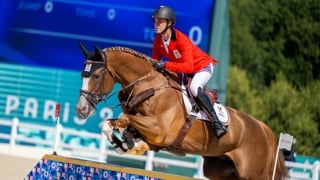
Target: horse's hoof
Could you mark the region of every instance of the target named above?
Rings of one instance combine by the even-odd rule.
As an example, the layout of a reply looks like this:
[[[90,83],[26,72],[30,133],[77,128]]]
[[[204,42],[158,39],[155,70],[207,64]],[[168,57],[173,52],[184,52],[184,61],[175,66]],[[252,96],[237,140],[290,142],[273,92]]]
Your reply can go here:
[[[127,147],[127,149],[132,149],[134,146],[134,140],[131,134],[128,130],[124,130],[126,131],[123,131],[122,135],[122,139],[123,139]]]

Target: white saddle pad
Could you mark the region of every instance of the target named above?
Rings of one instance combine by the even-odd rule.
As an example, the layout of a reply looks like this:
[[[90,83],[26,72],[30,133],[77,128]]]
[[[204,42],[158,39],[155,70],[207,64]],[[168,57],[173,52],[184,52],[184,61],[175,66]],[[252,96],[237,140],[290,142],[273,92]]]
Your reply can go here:
[[[192,110],[192,106],[190,101],[188,97],[186,92],[185,87],[181,88],[183,89],[182,93],[183,95],[183,99],[187,113],[190,115],[197,117],[199,119],[208,120],[208,117],[205,112],[201,111],[197,112],[193,112]],[[223,123],[221,124],[227,125],[230,123],[230,119],[229,114],[225,106],[219,103],[215,103],[214,106],[213,106],[217,115],[219,120]]]

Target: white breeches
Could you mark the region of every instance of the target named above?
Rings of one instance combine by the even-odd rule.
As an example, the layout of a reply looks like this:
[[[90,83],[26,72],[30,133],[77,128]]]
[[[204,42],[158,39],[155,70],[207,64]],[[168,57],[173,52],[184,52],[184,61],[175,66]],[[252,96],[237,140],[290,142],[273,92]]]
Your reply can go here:
[[[211,78],[214,72],[214,66],[211,62],[210,64],[202,69],[196,73],[195,74],[190,84],[190,89],[193,96],[196,97],[198,94],[198,88],[201,87],[199,88],[203,89]]]

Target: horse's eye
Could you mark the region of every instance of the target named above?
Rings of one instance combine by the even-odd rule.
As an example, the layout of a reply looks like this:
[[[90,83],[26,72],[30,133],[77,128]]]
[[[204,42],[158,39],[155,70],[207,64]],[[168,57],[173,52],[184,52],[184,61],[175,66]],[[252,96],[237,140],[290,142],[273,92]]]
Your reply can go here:
[[[99,79],[100,76],[96,74],[93,74],[93,78],[96,80]]]

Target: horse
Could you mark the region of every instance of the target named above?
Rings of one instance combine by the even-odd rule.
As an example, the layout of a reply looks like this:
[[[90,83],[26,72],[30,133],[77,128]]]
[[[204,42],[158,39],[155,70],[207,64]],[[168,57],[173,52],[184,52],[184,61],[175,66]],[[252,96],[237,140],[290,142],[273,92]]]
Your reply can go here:
[[[174,79],[178,77],[172,72],[170,77],[154,69],[152,65],[153,59],[146,55],[130,48],[117,46],[101,50],[96,44],[93,51],[87,50],[81,42],[80,47],[85,58],[84,67],[82,71],[82,85],[78,101],[76,105],[76,112],[79,117],[86,118],[93,113],[97,104],[108,99],[115,84],[119,83],[122,89],[117,93],[121,102],[122,114],[117,120],[108,119],[103,121],[102,130],[112,145],[117,148],[117,152],[136,154],[142,154],[148,150],[158,151],[163,150],[180,155],[189,154],[200,155],[203,159],[203,172],[205,177],[218,180],[231,179],[269,180],[272,176],[277,180],[287,178],[287,170],[284,159],[280,152],[276,166],[274,162],[277,151],[277,138],[271,129],[266,124],[250,115],[227,106],[225,107],[230,120],[226,134],[220,138],[216,137],[207,122],[196,117],[190,119],[185,107],[181,85]],[[127,143],[131,140],[121,141],[113,134],[117,130],[122,134],[128,134],[125,130],[130,127],[136,130],[131,132],[134,143]],[[275,174],[272,173],[275,168]]]

